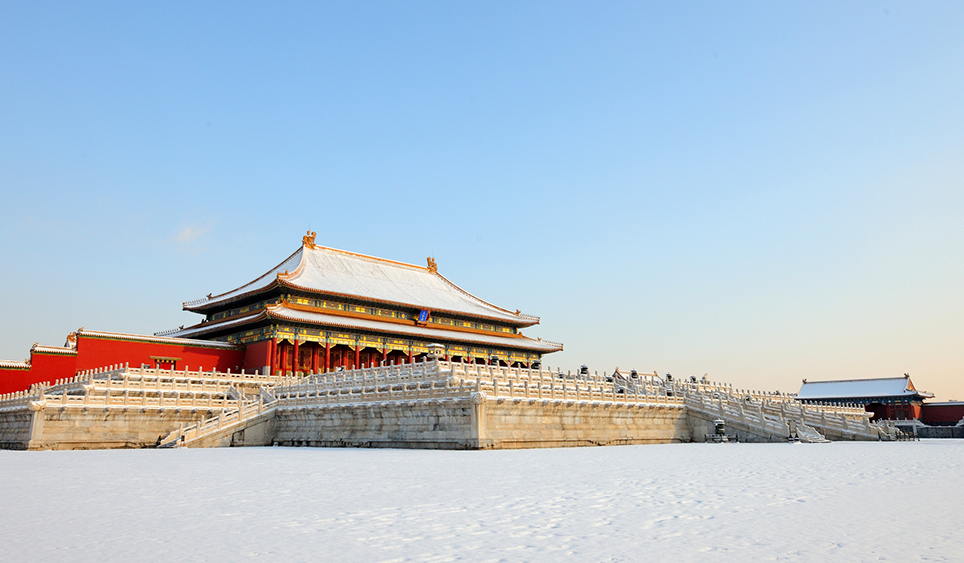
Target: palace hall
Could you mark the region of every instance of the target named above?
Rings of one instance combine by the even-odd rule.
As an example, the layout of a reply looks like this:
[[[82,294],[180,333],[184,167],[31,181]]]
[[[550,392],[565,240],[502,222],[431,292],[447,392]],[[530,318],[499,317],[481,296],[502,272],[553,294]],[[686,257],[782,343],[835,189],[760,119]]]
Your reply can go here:
[[[245,345],[245,365],[249,368],[268,367],[273,372],[319,373],[333,370],[411,363],[427,356],[431,344],[443,345],[445,360],[528,368],[545,353],[561,350],[563,345],[523,336],[520,329],[537,324],[540,318],[497,307],[461,289],[439,273],[435,261],[428,257],[427,266],[418,266],[315,245],[315,232],[307,233],[300,248],[272,270],[237,289],[183,304],[184,309],[205,315],[200,324],[162,334],[166,336],[219,341]]]

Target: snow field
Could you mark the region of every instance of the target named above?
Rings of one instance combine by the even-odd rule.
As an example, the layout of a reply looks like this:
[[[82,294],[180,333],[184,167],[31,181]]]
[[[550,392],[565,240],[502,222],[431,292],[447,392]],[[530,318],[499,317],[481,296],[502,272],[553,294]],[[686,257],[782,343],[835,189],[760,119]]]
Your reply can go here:
[[[0,561],[337,561],[341,562],[548,561],[960,561],[964,560],[964,441],[935,440],[910,443],[756,444],[695,444],[475,452],[291,448],[140,450],[53,452],[0,452]]]

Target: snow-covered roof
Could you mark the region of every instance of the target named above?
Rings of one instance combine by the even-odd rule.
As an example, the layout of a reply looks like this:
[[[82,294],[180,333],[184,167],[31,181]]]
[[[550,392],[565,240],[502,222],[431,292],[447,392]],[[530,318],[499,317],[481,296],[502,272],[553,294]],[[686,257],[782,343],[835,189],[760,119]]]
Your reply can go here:
[[[158,338],[165,337],[181,339],[188,337],[220,330],[229,327],[243,325],[264,318],[264,310],[261,309],[253,313],[239,317],[235,317],[209,322],[203,322],[197,325],[186,328],[175,329],[156,333]]]
[[[0,369],[30,369],[30,363],[26,361],[16,361],[0,360]]]
[[[505,335],[458,331],[432,325],[420,326],[329,314],[319,312],[298,310],[281,304],[277,304],[268,307],[257,314],[223,323],[205,323],[191,327],[177,333],[182,336],[197,336],[237,324],[256,321],[267,318],[353,329],[369,330],[378,332],[414,336],[435,340],[453,341],[536,351],[542,353],[558,351],[562,349],[562,344],[530,338],[520,335]]]
[[[255,280],[236,289],[216,296],[209,295],[204,298],[183,303],[183,308],[187,310],[204,310],[223,303],[227,303],[247,296],[259,293],[277,285],[279,277],[297,269],[302,262],[304,247],[303,246],[277,266]]]
[[[809,399],[813,400],[826,399],[885,397],[913,396],[932,397],[932,394],[919,391],[915,388],[909,377],[897,377],[893,378],[885,378],[850,380],[820,381],[810,382],[804,381],[798,394],[798,399]]]
[[[76,348],[66,347],[42,346],[36,343],[31,349],[32,353],[50,354],[59,355],[76,355],[77,353]]]
[[[438,273],[431,259],[427,268],[315,245],[306,238],[302,247],[279,265],[255,280],[230,292],[185,303],[183,309],[201,312],[280,286],[311,292],[372,301],[439,312],[445,312],[506,322],[518,326],[530,326],[539,322],[539,318],[497,307],[463,290]]]

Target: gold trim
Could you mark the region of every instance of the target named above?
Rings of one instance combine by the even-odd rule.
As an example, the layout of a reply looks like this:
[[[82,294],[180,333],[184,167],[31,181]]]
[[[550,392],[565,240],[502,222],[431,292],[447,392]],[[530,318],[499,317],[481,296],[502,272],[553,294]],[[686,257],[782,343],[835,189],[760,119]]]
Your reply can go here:
[[[508,333],[445,325],[437,325],[429,323],[420,323],[416,321],[399,319],[371,314],[337,310],[289,302],[284,302],[282,307],[313,313],[327,314],[364,320],[372,320],[408,326],[415,326],[443,331],[451,331],[490,336],[495,336],[509,338],[527,338],[521,333]]]
[[[562,350],[561,346],[556,350],[541,350],[528,346],[521,342],[492,343],[475,341],[470,340],[469,343],[489,347],[505,347],[523,350],[533,353],[544,354]],[[281,310],[274,310],[269,308],[264,311],[271,317],[291,323],[314,324],[333,326],[339,326],[325,321],[313,321],[291,317],[287,315]],[[376,329],[365,327],[359,327],[349,326],[347,330],[362,330],[380,332],[380,329]],[[427,336],[417,335],[404,335],[410,340],[424,340]],[[520,339],[537,344],[546,344],[541,341],[536,341],[530,338],[519,335]],[[445,339],[445,334],[438,334],[431,338]],[[485,333],[477,333],[483,335],[492,336]],[[347,327],[339,327],[343,330]]]
[[[359,296],[355,294],[339,293],[331,291],[325,291],[296,284],[287,279],[279,277],[278,282],[280,286],[301,291],[311,294],[338,297],[346,299],[354,299],[379,304],[416,309],[422,309],[424,306],[369,297]],[[503,323],[520,328],[526,328],[540,323],[538,321],[532,322],[520,322],[516,320],[459,311],[446,309],[431,309],[435,312],[442,313],[447,316],[462,316],[490,321],[494,323]],[[480,301],[483,301],[460,289],[458,290]],[[441,274],[435,273],[440,277],[444,278]]]

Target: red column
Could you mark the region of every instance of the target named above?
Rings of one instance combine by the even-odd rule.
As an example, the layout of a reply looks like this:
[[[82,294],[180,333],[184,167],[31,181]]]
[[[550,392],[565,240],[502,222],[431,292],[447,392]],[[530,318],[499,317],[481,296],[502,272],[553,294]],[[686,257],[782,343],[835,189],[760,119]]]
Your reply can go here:
[[[313,346],[311,350],[311,373],[318,373],[318,368],[319,350],[317,346]]]
[[[293,360],[292,365],[295,376],[300,370],[300,362],[299,345],[299,341],[297,338],[294,340],[293,351]]]
[[[383,363],[386,362],[388,356],[388,352],[387,348],[386,348],[382,350],[382,361]]]
[[[410,349],[408,353],[408,364],[412,364],[413,362],[413,353],[411,349]]]
[[[326,342],[325,347],[324,370],[326,372],[330,371],[330,343]]]
[[[352,369],[357,369],[362,366],[360,366],[360,353],[361,349],[360,345],[355,347],[355,352],[353,365]]]
[[[287,358],[288,356],[286,343],[282,340],[279,344],[280,351],[279,358],[279,368],[282,374],[285,375],[287,370]]]

